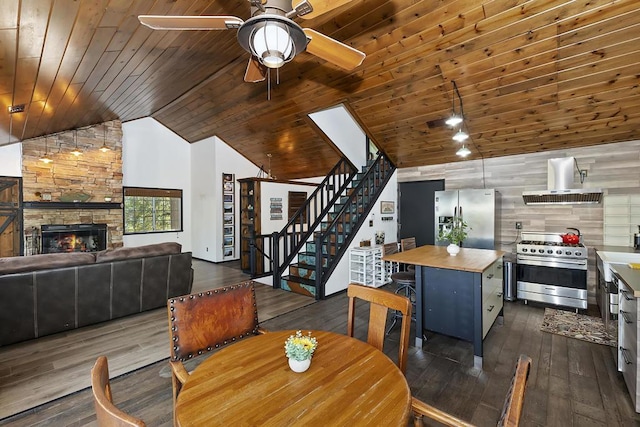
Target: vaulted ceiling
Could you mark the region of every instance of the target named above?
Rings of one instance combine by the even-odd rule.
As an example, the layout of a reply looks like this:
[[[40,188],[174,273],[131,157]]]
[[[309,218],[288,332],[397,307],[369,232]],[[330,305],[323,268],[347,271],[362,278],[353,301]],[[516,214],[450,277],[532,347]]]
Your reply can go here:
[[[324,175],[338,160],[338,153],[308,118],[307,114],[344,102],[371,138],[400,168],[462,160],[454,154],[460,145],[451,139],[454,131],[443,124],[452,107],[452,80],[456,82],[462,97],[472,159],[527,153],[639,139],[640,131],[640,11],[637,0],[495,0],[491,1],[463,0],[420,1],[410,0],[354,0],[316,18],[297,22],[330,36],[366,53],[364,63],[349,73],[305,52],[272,74],[269,100],[267,82],[245,84],[243,77],[249,55],[237,44],[236,31],[154,31],[139,24],[139,14],[176,15],[231,15],[249,19],[248,0],[3,0],[0,12],[0,145],[115,119],[126,121],[151,116],[190,143],[216,135],[259,166],[272,154],[271,169],[278,178],[287,179]],[[7,106],[25,103],[25,112],[9,115]]]

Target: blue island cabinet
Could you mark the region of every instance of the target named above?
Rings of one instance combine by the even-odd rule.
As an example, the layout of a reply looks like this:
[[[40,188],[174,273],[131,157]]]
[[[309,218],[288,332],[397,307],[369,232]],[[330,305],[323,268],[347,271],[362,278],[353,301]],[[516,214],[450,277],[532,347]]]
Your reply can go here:
[[[465,340],[474,343],[474,367],[482,368],[483,340],[496,319],[503,314],[502,273],[502,258],[500,258],[482,272],[476,272],[423,266],[419,268],[421,280],[416,283],[422,283],[421,295],[420,299],[422,303],[422,321],[423,329]]]

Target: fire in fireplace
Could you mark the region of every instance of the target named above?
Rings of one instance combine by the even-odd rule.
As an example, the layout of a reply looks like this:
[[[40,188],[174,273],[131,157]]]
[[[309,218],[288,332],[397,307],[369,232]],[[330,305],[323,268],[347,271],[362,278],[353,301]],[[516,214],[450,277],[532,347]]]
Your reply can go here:
[[[42,243],[42,253],[84,252],[94,252],[106,249],[107,224],[72,224],[68,225],[41,225]]]

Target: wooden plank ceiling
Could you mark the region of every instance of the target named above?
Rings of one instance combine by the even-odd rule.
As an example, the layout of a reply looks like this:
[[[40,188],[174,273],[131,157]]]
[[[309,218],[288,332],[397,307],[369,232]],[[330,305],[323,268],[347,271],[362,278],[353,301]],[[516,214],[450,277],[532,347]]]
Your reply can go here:
[[[492,157],[639,139],[640,133],[640,11],[637,0],[496,0],[490,1],[464,0],[417,1],[413,0],[355,0],[313,19],[298,22],[304,27],[313,28],[367,53],[363,65],[349,73],[304,52],[271,76],[271,99],[267,101],[267,83],[244,83],[243,76],[249,55],[236,42],[236,31],[153,31],[138,24],[138,14],[182,15],[221,14],[249,18],[248,0],[0,0],[0,145],[115,119],[126,121],[151,116],[191,143],[216,134],[257,165],[267,164],[267,154],[272,154],[271,171],[281,180],[323,175],[337,162],[339,156],[307,118],[307,114],[345,102],[371,137],[400,168],[462,160],[454,154],[460,145],[451,140],[454,131],[441,124],[452,108],[452,79],[456,82],[462,97],[472,158]],[[8,105],[26,104],[26,112],[8,116]]]

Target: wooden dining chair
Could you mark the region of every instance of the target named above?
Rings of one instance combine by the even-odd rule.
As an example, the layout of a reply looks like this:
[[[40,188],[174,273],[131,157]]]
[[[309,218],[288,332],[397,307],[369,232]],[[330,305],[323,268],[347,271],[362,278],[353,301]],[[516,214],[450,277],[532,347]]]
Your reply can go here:
[[[524,399],[526,385],[531,364],[531,358],[525,355],[520,355],[517,362],[515,372],[512,378],[511,384],[506,397],[500,417],[497,423],[497,427],[517,427],[520,421]],[[454,427],[473,427],[473,425],[423,402],[416,398],[412,398],[412,409],[414,413],[414,423],[415,427],[419,427],[423,425],[423,417],[427,417],[447,426]]]
[[[108,362],[106,356],[99,356],[91,370],[91,384],[98,426],[103,427],[119,427],[132,426],[143,427],[147,425],[142,420],[132,416],[122,411],[113,404],[112,396],[109,378]]]
[[[369,287],[352,283],[348,285],[347,294],[349,299],[348,314],[347,336],[354,337],[355,309],[356,298],[370,302],[370,310],[367,342],[379,350],[383,351],[385,332],[388,310],[395,310],[402,313],[401,333],[399,342],[398,361],[398,366],[404,375],[406,368],[407,356],[410,330],[412,306],[410,300],[403,296],[382,289]]]
[[[259,327],[254,285],[253,281],[249,281],[238,284],[169,299],[168,304],[169,329],[171,353],[170,362],[172,373],[173,401],[174,415],[177,396],[190,375],[182,363],[194,357],[232,343],[243,338],[267,332]]]
[[[410,238],[405,238],[401,239],[400,243],[401,249],[403,252],[411,249],[415,249],[417,247],[416,244],[416,238],[414,237],[408,237]]]

